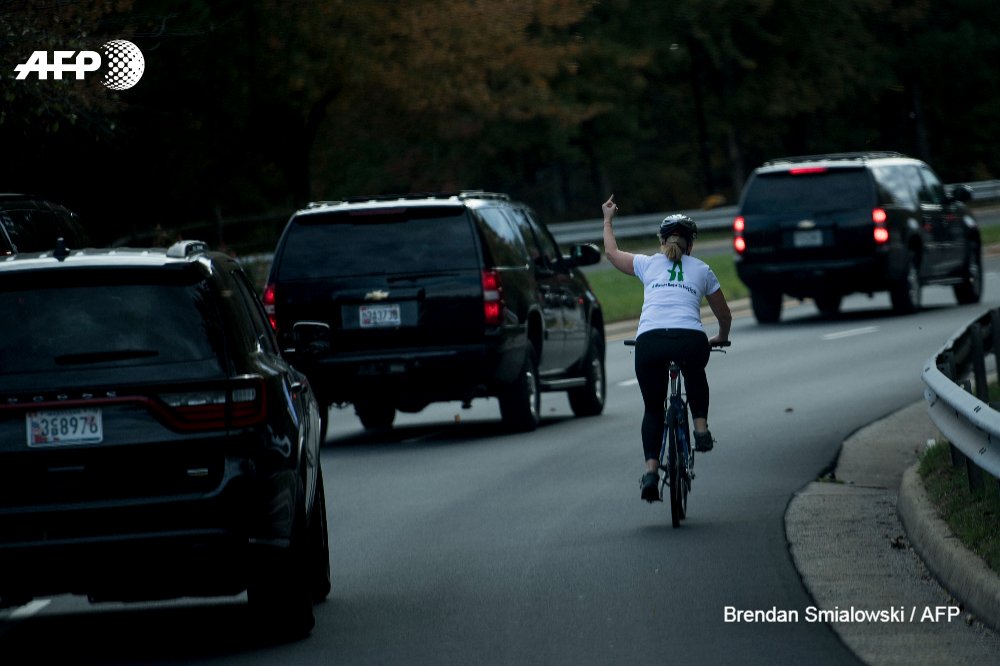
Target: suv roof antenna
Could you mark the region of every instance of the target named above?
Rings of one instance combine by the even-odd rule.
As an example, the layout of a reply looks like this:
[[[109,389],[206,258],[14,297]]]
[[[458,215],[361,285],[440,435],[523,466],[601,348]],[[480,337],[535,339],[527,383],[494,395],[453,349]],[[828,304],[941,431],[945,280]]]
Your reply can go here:
[[[205,252],[209,249],[205,242],[197,240],[183,240],[175,243],[167,249],[166,256],[172,258],[185,258],[193,254]]]
[[[69,256],[69,252],[66,246],[65,240],[62,236],[56,239],[56,246],[53,255],[54,258],[61,262],[65,260]]]

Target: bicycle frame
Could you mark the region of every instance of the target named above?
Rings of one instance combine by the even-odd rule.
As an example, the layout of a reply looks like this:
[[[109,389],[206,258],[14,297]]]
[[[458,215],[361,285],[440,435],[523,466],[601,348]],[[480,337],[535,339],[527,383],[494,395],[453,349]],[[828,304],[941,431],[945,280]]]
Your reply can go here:
[[[674,527],[678,527],[681,520],[686,517],[687,499],[693,479],[694,451],[690,445],[690,434],[688,422],[688,408],[684,393],[682,373],[676,363],[671,363],[669,370],[669,393],[664,405],[664,431],[659,460],[659,467],[664,473],[661,478],[661,497],[665,494],[663,489],[669,489],[672,523]]]
[[[671,514],[673,527],[679,527],[680,521],[686,517],[687,499],[694,477],[694,449],[691,445],[691,440],[686,397],[682,372],[677,362],[671,362],[668,369],[669,376],[668,395],[664,403],[664,431],[659,458],[659,470],[665,473],[660,476],[660,497],[662,498],[664,489],[669,487],[670,493]],[[725,353],[722,347],[727,347],[731,344],[728,341],[712,345],[711,351]],[[636,340],[624,340],[625,346],[635,346]]]

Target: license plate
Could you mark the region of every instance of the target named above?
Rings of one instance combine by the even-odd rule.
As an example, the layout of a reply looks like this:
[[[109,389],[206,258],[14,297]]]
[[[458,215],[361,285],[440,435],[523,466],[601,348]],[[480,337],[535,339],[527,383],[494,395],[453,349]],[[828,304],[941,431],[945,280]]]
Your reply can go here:
[[[26,415],[26,428],[29,447],[44,447],[99,443],[103,441],[103,427],[101,410],[96,408],[85,409],[45,410],[30,412]]]
[[[794,247],[800,248],[807,247],[815,247],[823,245],[823,235],[822,230],[810,230],[806,231],[794,231],[793,240]]]
[[[400,307],[398,303],[393,304],[363,305],[359,306],[359,324],[361,328],[392,327],[399,327],[401,323]]]

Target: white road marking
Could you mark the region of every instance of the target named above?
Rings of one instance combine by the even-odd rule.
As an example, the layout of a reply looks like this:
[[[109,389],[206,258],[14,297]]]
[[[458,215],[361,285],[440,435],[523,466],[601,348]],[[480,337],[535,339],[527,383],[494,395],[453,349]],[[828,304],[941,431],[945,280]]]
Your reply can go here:
[[[833,340],[867,334],[878,332],[879,327],[875,326],[866,327],[837,332],[823,335],[822,340]]]
[[[51,603],[51,599],[36,599],[10,612],[9,619],[16,620],[21,620],[32,616],[40,611]]]
[[[633,379],[626,380],[618,383],[617,385],[622,387],[635,385],[638,384],[638,380],[635,378],[631,378]]]

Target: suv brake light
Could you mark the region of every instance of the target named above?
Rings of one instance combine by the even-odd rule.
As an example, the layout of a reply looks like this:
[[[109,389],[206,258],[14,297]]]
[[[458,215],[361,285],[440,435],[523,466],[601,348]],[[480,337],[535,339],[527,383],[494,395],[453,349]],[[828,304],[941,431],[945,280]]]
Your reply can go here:
[[[738,216],[734,219],[733,228],[734,233],[733,246],[737,254],[743,254],[746,249],[746,242],[743,233],[745,229],[745,218],[742,216]]]
[[[269,321],[273,329],[277,330],[276,310],[275,308],[276,296],[275,298],[276,289],[274,283],[266,284],[262,297],[262,302]]]
[[[875,225],[873,232],[873,236],[876,244],[881,245],[887,243],[889,239],[889,230],[884,226],[887,219],[887,214],[885,210],[881,208],[875,208],[872,212],[872,219]]]
[[[802,167],[798,168],[794,168],[789,170],[790,175],[803,175],[823,173],[827,172],[827,168],[823,167]]]
[[[503,295],[499,274],[496,270],[483,270],[482,275],[483,299],[483,309],[485,322],[487,326],[499,326],[502,322],[505,305]]]
[[[170,425],[177,429],[186,431],[222,429],[228,427],[245,427],[261,422],[266,419],[265,396],[265,385],[261,377],[242,377],[225,387],[212,387],[198,390],[161,394],[159,398],[168,409],[166,416]]]

